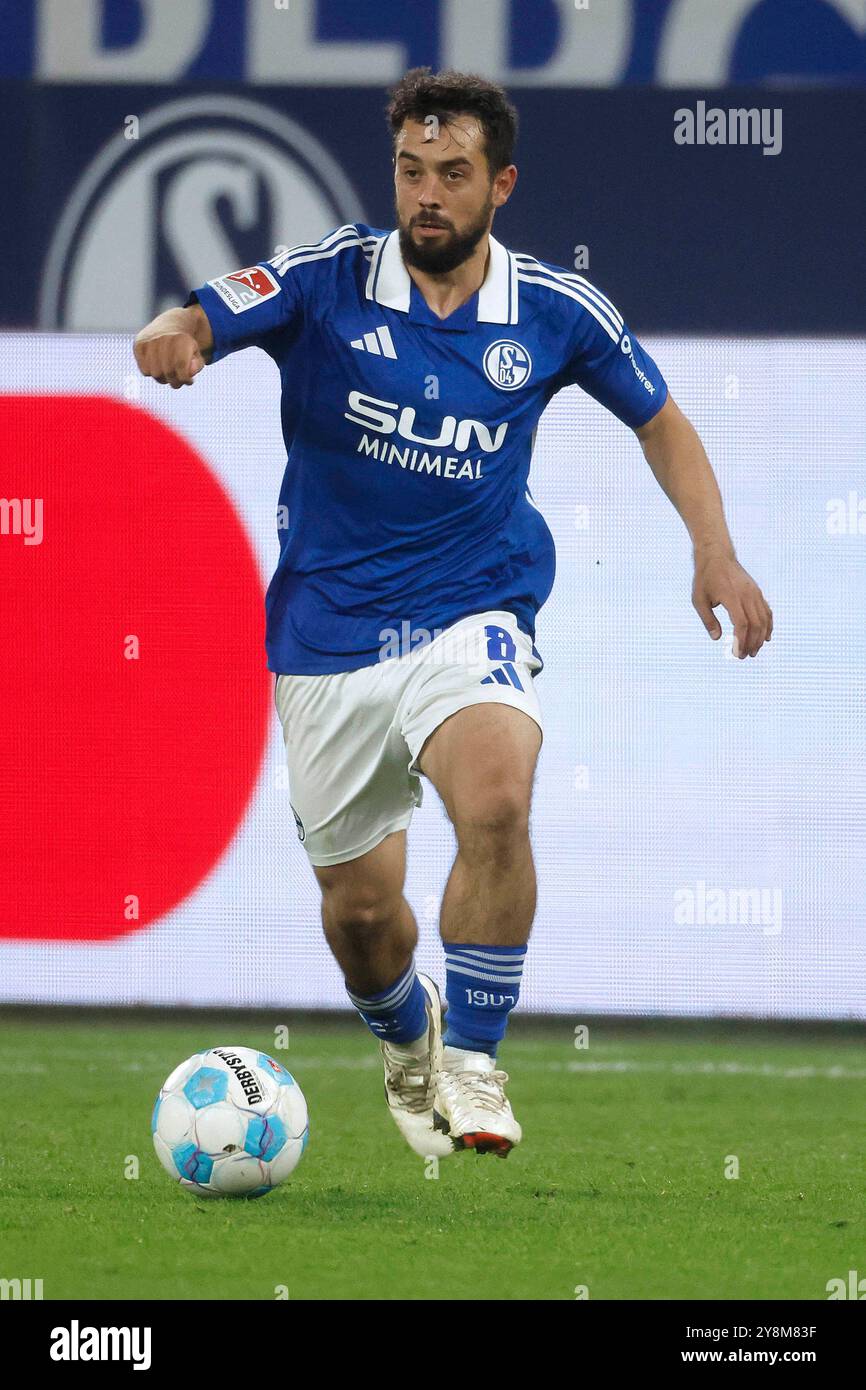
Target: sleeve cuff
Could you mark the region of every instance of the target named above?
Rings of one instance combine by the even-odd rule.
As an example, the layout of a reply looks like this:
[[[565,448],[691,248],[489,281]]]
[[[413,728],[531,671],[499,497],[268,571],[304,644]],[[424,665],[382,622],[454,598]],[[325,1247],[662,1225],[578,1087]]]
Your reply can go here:
[[[192,290],[184,303],[183,307],[191,307],[197,303],[203,309],[210,325],[213,339],[213,348],[210,359],[211,365],[227,355],[228,347],[221,335],[219,323],[219,315],[211,306],[211,298],[213,294],[213,304],[218,306],[218,297],[208,290],[208,286],[203,286],[196,290]]]

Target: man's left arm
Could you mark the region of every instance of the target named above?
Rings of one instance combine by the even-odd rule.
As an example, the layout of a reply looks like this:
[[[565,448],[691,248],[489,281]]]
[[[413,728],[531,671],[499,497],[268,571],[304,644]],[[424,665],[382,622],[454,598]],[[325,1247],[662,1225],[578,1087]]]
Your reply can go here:
[[[660,486],[682,517],[692,540],[695,566],[692,602],[711,637],[716,641],[723,631],[712,609],[721,604],[733,622],[735,637],[734,655],[754,657],[773,632],[772,613],[756,583],[738,562],[725,519],[718,483],[697,432],[669,395],[664,405],[648,423],[634,429],[645,456]]]

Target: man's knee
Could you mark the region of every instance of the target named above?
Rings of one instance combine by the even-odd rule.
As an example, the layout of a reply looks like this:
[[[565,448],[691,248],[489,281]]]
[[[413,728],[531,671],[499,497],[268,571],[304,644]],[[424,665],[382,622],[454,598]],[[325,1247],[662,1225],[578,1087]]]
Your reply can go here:
[[[322,916],[325,928],[350,932],[361,937],[372,935],[391,925],[400,916],[405,872],[405,831],[390,836],[372,851],[356,859],[335,865],[315,867],[314,871],[322,896]]]
[[[473,789],[461,798],[459,804],[454,807],[453,822],[461,852],[482,847],[488,851],[511,852],[516,842],[528,837],[531,787],[517,782],[496,781]]]
[[[326,928],[336,929],[361,938],[372,935],[388,927],[398,913],[401,894],[383,892],[373,884],[369,886],[334,884],[330,886],[322,885],[322,917]]]

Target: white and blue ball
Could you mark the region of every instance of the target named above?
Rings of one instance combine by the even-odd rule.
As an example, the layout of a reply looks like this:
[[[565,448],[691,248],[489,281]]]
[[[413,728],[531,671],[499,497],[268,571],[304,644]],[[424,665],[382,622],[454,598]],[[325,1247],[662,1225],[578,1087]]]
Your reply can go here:
[[[170,1176],[188,1190],[207,1196],[257,1197],[270,1192],[294,1171],[306,1147],[309,1129],[307,1107],[303,1093],[291,1074],[273,1058],[250,1047],[226,1046],[193,1055],[173,1071],[161,1089],[154,1108],[151,1128],[157,1156]]]

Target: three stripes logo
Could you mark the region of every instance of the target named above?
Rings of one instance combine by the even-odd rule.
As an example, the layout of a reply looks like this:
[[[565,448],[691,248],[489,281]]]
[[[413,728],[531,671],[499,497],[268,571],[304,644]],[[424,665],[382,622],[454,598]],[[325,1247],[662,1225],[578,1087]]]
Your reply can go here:
[[[382,355],[391,359],[396,359],[397,355],[387,326],[381,326],[374,331],[365,333],[363,337],[351,341],[351,347],[356,350],[369,352],[375,355]]]
[[[510,685],[523,692],[524,688],[512,662],[506,662],[501,666],[494,669],[491,674],[481,680],[481,684],[496,683],[503,685]]]

